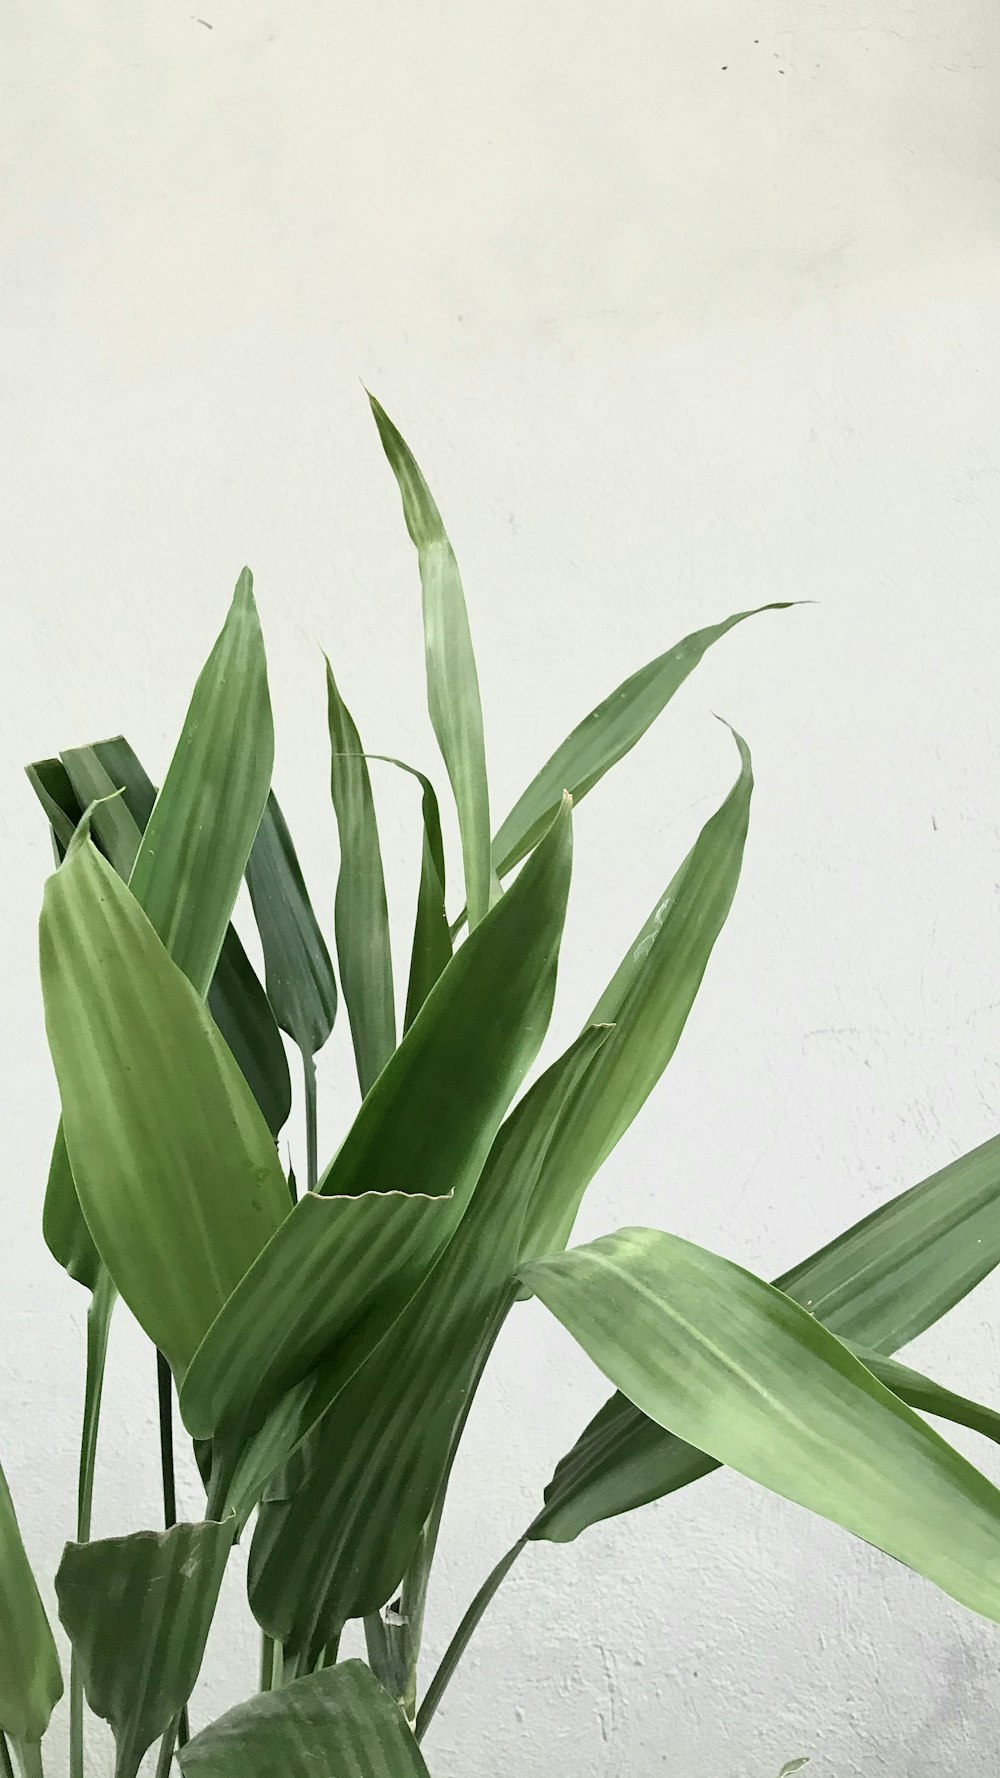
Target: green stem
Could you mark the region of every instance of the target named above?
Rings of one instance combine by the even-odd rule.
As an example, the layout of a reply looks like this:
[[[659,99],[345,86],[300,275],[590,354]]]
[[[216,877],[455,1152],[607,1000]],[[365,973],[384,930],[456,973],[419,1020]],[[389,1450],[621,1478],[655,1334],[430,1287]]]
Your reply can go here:
[[[524,1547],[526,1540],[522,1536],[500,1560],[473,1599],[451,1641],[428,1689],[417,1715],[415,1733],[418,1741],[423,1737],[437,1709],[443,1695],[485,1611]]]
[[[314,1057],[303,1048],[302,1052],[307,1158],[307,1188],[310,1192],[315,1190],[318,1182],[318,1137],[317,1090]]]
[[[173,1428],[173,1382],[169,1364],[162,1352],[157,1351],[157,1380],[159,1435],[164,1525],[167,1531],[177,1523]],[[177,1726],[177,1740],[182,1747],[189,1738],[188,1712],[186,1703],[179,1715]]]
[[[14,1778],[14,1770],[9,1749],[6,1738],[0,1731],[0,1778]]]
[[[283,1664],[281,1644],[262,1631],[261,1638],[260,1677],[259,1691],[267,1692],[280,1686],[282,1682],[282,1670]]]
[[[177,1740],[179,1726],[179,1718],[175,1717],[162,1738],[155,1774],[155,1778],[170,1778],[171,1768],[174,1750]]]
[[[42,1753],[40,1742],[28,1742],[20,1741],[12,1737],[12,1742],[17,1768],[22,1778],[44,1778]]]
[[[87,1320],[87,1342],[84,1407],[78,1474],[76,1541],[83,1544],[90,1540],[97,1443],[106,1357],[111,1316],[116,1298],[115,1289],[106,1270],[101,1267],[91,1298]],[[70,1778],[84,1778],[84,1699],[82,1675],[74,1648],[70,1663],[70,1735],[69,1762]]]

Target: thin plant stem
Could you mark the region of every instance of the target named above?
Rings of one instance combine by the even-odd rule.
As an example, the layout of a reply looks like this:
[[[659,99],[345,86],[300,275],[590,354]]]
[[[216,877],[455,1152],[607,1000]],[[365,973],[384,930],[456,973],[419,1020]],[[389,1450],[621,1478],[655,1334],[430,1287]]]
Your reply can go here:
[[[280,1642],[270,1637],[265,1631],[261,1633],[260,1674],[259,1691],[267,1692],[280,1686],[282,1673],[282,1652]]]
[[[415,1732],[418,1742],[425,1733],[440,1703],[442,1697],[485,1611],[524,1547],[526,1539],[521,1537],[501,1559],[476,1594],[453,1637],[431,1682],[417,1715]]]
[[[162,1352],[157,1351],[157,1379],[159,1435],[164,1524],[167,1531],[177,1523],[176,1490],[174,1459],[173,1420],[173,1382],[169,1364]],[[179,1745],[183,1746],[189,1738],[188,1712],[186,1703],[179,1715],[176,1732]]]
[[[311,1192],[315,1190],[318,1182],[318,1131],[316,1075],[314,1057],[304,1048],[302,1053],[306,1139],[307,1167],[307,1189]]]
[[[13,1765],[6,1737],[0,1731],[0,1778],[15,1778]]]
[[[175,1717],[162,1738],[155,1774],[155,1778],[169,1778],[179,1727],[179,1719]]]
[[[97,1443],[106,1356],[110,1324],[116,1293],[107,1271],[102,1266],[93,1291],[87,1317],[87,1344],[84,1406],[79,1459],[76,1536],[78,1544],[90,1540]],[[85,1766],[84,1743],[84,1699],[82,1675],[75,1651],[71,1649],[70,1668],[70,1687],[69,1764],[70,1778],[83,1778]]]
[[[17,1768],[22,1778],[44,1778],[42,1753],[40,1742],[27,1742],[12,1738],[12,1742]]]

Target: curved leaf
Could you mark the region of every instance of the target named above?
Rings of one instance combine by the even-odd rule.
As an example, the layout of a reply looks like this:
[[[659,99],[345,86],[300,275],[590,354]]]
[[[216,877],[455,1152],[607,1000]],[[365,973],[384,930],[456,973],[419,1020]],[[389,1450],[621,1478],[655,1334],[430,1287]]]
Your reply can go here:
[[[337,988],[329,953],[310,901],[295,850],[283,814],[272,791],[268,798],[247,866],[247,880],[264,955],[268,998],[278,1023],[303,1052],[313,1056],[323,1047],[333,1027],[337,1008]]]
[[[727,1260],[669,1234],[633,1228],[524,1268],[527,1283],[608,1376],[648,1417],[780,1495],[798,1502],[907,1564],[974,1611],[1000,1622],[1000,1492],[875,1378],[837,1338],[790,1298]]]
[[[275,1691],[262,1693],[231,1710],[190,1741],[178,1755],[184,1778],[363,1778],[430,1778],[425,1764],[400,1711],[363,1662],[350,1660],[295,1680]]]
[[[163,1533],[145,1532],[66,1546],[56,1578],[60,1615],[80,1663],[87,1700],[93,1712],[111,1725],[116,1741],[115,1778],[135,1778],[146,1750],[167,1730],[188,1701],[199,1673],[233,1536],[234,1521],[178,1524]]]
[[[422,593],[428,705],[432,723],[453,790],[460,828],[470,926],[482,920],[497,892],[490,859],[490,813],[480,690],[464,594],[456,558],[430,490],[407,444],[374,396],[368,395],[380,438],[400,491],[407,530],[417,550]],[[546,819],[539,822],[536,839],[552,819],[566,784],[550,800]]]
[[[259,1622],[290,1651],[311,1658],[336,1639],[347,1620],[377,1610],[396,1587],[414,1551],[444,1479],[459,1428],[513,1294],[511,1287],[525,1206],[539,1174],[565,1095],[586,1071],[609,1032],[602,1027],[585,1033],[535,1084],[499,1131],[469,1209],[452,1240],[385,1339],[351,1380],[300,1452],[302,1476],[290,1497],[264,1502],[250,1553],[250,1599]]]
[[[62,866],[46,885],[41,925],[41,964],[47,1028],[59,1085],[67,1143],[79,1198],[98,1249],[121,1295],[176,1371],[183,1371],[216,1314],[289,1211],[287,1187],[268,1129],[245,1081],[195,989],[170,958],[133,896],[79,828]]]
[[[39,1743],[64,1687],[53,1637],[23,1545],[10,1493],[3,1472],[0,1468],[0,1732],[21,1743]]]
[[[341,858],[335,905],[335,930],[341,985],[350,1023],[361,1092],[365,1096],[396,1047],[396,1031],[391,952],[384,877],[376,813],[367,762],[355,723],[342,699],[327,660],[328,717],[331,746],[331,792],[338,826]]]
[[[570,791],[576,804],[638,742],[709,649],[718,640],[747,619],[767,611],[791,609],[793,602],[777,602],[734,614],[727,619],[693,633],[630,676],[582,720],[548,760],[522,794],[493,839],[492,861],[499,876],[506,875],[534,844],[564,790]]]
[[[521,1257],[526,1259],[562,1249],[569,1237],[586,1187],[642,1106],[674,1053],[734,896],[741,869],[753,781],[749,751],[737,735],[741,772],[727,799],[705,825],[687,860],[614,978],[614,991],[606,990],[596,1009],[595,1023],[613,1019],[615,1029],[568,1105],[526,1220]]]

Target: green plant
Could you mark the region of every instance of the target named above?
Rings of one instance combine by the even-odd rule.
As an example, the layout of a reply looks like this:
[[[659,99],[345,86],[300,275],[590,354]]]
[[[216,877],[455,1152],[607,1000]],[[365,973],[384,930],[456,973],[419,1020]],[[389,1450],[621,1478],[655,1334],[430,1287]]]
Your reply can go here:
[[[738,773],[571,1045],[521,1093],[548,1027],[570,878],[572,808],[635,743],[711,645],[752,612],[695,633],[619,686],[554,753],[492,837],[479,691],[458,567],[432,496],[400,434],[372,402],[420,566],[430,712],[458,811],[466,906],[450,924],[437,794],[418,772],[423,849],[400,1034],[370,762],[331,670],[327,674],[332,796],[341,845],[334,946],[362,1095],[356,1117],[324,1169],[317,1154],[315,1057],[332,1030],[339,997],[333,967],[271,785],[272,728],[261,634],[247,573],[199,682],[160,792],[123,738],[72,749],[28,768],[62,861],[46,887],[40,937],[45,1014],[63,1111],[45,1197],[44,1234],[53,1255],[91,1295],[77,1525],[55,1581],[70,1647],[70,1778],[84,1774],[83,1700],[115,1731],[117,1778],[130,1778],[157,1739],[162,1778],[176,1753],[185,1778],[270,1778],[322,1773],[412,1778],[427,1771],[418,1744],[484,1608],[529,1540],[572,1541],[587,1525],[673,1492],[723,1462],[880,1547],[983,1615],[1000,1622],[1000,1493],[920,1417],[929,1411],[998,1438],[999,1417],[898,1364],[891,1355],[960,1300],[1000,1261],[1000,1138],[985,1144],[880,1209],[771,1284],[674,1234],[634,1228],[568,1247],[583,1192],[670,1062],[738,884],[752,793],[750,753],[737,736]],[[532,1293],[566,1326],[617,1390],[557,1467],[535,1520],[482,1586],[425,1692],[417,1683],[421,1631],[444,1494],[469,1405],[504,1317]],[[120,1293],[157,1350],[165,1530],[91,1541],[90,1516],[108,1324]],[[41,1773],[41,1740],[62,1687],[57,1654],[4,1485],[0,1491],[0,1772]],[[186,1714],[231,1545],[252,1519],[248,1601],[263,1631],[259,1693],[189,1739]],[[207,1488],[204,1519],[175,1524],[171,1412],[174,1391]],[[301,1051],[306,1116],[302,1196],[277,1156],[292,1097],[281,1032]],[[264,955],[263,987],[229,920],[245,874]],[[369,1663],[337,1660],[342,1628],[363,1619]]]

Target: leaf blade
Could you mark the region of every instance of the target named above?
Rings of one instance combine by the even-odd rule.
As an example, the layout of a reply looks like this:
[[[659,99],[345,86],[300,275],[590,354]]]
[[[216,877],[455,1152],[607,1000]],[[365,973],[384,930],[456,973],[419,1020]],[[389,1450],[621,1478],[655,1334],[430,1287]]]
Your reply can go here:
[[[330,956],[311,903],[291,837],[276,797],[270,792],[248,862],[247,880],[264,954],[268,999],[280,1026],[306,1054],[314,1055],[322,1048],[332,1031],[337,1009],[337,989]]]
[[[63,1684],[55,1644],[24,1547],[7,1481],[0,1467],[0,1731],[23,1743],[39,1743],[54,1709],[62,1694]]]

